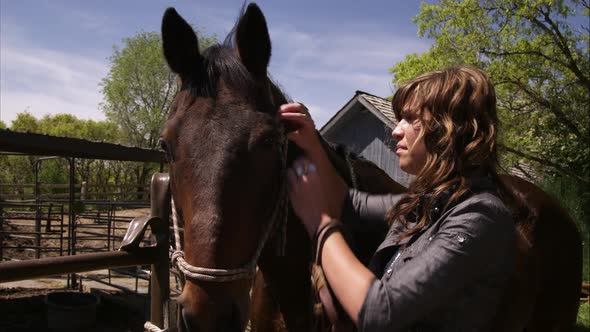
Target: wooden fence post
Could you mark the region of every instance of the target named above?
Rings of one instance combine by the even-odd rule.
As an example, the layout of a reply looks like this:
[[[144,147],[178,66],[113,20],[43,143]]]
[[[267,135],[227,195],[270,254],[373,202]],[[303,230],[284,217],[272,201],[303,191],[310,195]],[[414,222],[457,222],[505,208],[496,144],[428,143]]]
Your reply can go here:
[[[36,258],[41,258],[41,208],[39,203],[37,203],[35,211],[35,246],[36,244],[35,254]]]
[[[151,187],[151,216],[157,216],[162,220],[162,224],[157,226],[157,228],[152,225],[152,233],[156,234],[158,252],[156,261],[151,267],[151,288],[150,319],[152,323],[160,327],[167,328],[169,324],[169,310],[168,306],[170,289],[169,280],[169,231],[170,209],[170,192],[168,188],[169,179],[169,175],[164,173],[156,173],[152,176]]]
[[[50,233],[51,231],[52,215],[52,211],[53,203],[50,203],[48,208],[47,217],[46,229],[46,233]]]
[[[85,200],[86,199],[87,187],[87,182],[85,181],[83,181],[81,185],[81,194],[80,198],[81,200]]]
[[[3,208],[4,207],[0,206],[0,264],[3,260],[3,246],[4,236],[2,230],[3,232],[4,217]]]

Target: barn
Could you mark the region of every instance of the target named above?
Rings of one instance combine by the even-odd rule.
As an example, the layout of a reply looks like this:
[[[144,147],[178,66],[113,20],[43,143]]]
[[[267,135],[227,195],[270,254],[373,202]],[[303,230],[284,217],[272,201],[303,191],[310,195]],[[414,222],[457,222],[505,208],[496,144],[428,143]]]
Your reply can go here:
[[[391,133],[397,122],[391,108],[391,104],[389,100],[361,91],[356,91],[354,96],[319,130],[323,137],[332,142],[346,146],[351,151],[373,162],[386,172],[395,181],[407,187],[412,179],[410,175],[399,168],[399,159],[395,152],[397,141],[392,138]]]

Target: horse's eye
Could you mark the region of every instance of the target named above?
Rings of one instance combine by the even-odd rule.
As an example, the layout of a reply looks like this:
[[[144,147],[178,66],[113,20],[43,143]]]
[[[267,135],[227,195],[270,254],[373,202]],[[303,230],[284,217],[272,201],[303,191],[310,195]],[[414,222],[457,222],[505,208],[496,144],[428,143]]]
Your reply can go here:
[[[162,139],[160,139],[159,142],[159,144],[162,150],[164,151],[166,160],[168,162],[172,162],[173,160],[169,147],[166,141]]]

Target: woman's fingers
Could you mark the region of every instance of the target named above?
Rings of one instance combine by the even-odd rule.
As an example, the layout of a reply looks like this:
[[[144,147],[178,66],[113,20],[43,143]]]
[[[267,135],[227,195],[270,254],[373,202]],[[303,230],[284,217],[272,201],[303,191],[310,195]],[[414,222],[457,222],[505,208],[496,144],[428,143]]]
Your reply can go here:
[[[299,178],[310,175],[316,172],[317,170],[317,166],[308,159],[304,157],[300,157],[293,162],[291,168],[296,176]]]
[[[284,104],[280,106],[279,111],[281,113],[289,112],[294,113],[309,114],[308,109],[301,103],[296,102],[298,103],[294,103]]]
[[[313,234],[320,220],[321,212],[325,210],[323,198],[323,192],[320,181],[320,177],[317,173],[316,166],[308,159],[304,157],[300,157],[293,162],[287,173],[289,192],[288,191],[291,204],[297,216],[300,218],[309,234]]]
[[[289,125],[288,131],[291,132],[304,129],[305,130],[315,130],[315,125],[311,117],[305,114],[299,113],[280,113],[279,117],[281,121],[285,122]]]
[[[311,129],[315,130],[315,125],[311,117],[307,108],[303,104],[299,103],[291,103],[289,104],[285,104],[280,106],[278,114],[280,119],[287,123],[287,128],[289,132],[295,131],[303,129]]]

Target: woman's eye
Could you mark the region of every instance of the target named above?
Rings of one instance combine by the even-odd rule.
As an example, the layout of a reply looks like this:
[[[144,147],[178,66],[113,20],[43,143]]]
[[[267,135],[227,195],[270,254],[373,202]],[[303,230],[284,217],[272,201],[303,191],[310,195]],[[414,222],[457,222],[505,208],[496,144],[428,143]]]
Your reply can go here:
[[[416,118],[415,114],[411,113],[405,113],[402,115],[402,119],[406,120],[408,123],[412,123]]]

